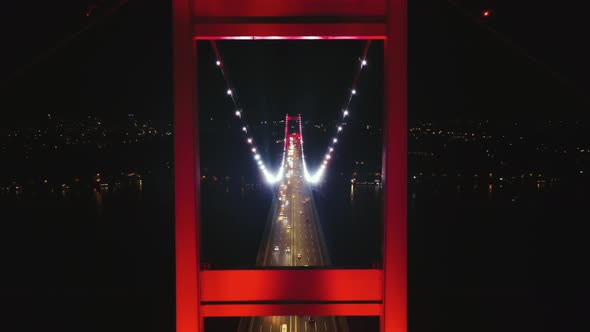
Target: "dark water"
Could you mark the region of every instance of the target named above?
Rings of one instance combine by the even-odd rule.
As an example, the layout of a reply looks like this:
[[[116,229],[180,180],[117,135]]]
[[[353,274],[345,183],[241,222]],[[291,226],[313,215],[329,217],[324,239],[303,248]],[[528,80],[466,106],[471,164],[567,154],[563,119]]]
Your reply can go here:
[[[409,202],[409,305],[410,331],[588,331],[587,315],[589,290],[587,269],[588,259],[588,196],[584,188],[517,188],[488,192],[487,188],[411,188]],[[145,179],[142,188],[132,187],[103,192],[88,192],[0,194],[0,224],[2,327],[8,331],[54,330],[59,331],[174,331],[173,236],[172,192],[170,183]],[[379,193],[373,188],[355,189],[355,196],[350,201],[350,186],[342,182],[337,193],[319,189],[316,197],[327,241],[334,263],[344,265],[363,265],[375,258],[376,239],[381,235],[371,219],[378,215]],[[219,226],[209,227],[205,247],[222,245],[230,249],[208,256],[212,260],[231,266],[250,265],[254,260],[267,212],[256,207],[270,200],[268,189],[261,187],[244,190],[213,190],[209,203],[213,201],[242,202],[223,210],[229,219],[218,218]],[[346,211],[346,204],[352,207],[352,213]],[[368,239],[364,245],[357,238]]]
[[[588,331],[587,315],[589,288],[586,269],[589,250],[587,229],[589,196],[586,187],[576,185],[551,187],[522,186],[504,190],[463,188],[459,191],[451,188],[425,189],[410,194],[409,205],[409,294],[410,326],[417,331]]]
[[[137,187],[125,188],[115,191],[68,193],[57,192],[32,194],[25,192],[19,195],[0,195],[1,220],[0,225],[1,270],[0,285],[2,331],[33,331],[41,329],[51,331],[174,331],[173,228],[172,193],[170,185],[147,182],[141,190]]]

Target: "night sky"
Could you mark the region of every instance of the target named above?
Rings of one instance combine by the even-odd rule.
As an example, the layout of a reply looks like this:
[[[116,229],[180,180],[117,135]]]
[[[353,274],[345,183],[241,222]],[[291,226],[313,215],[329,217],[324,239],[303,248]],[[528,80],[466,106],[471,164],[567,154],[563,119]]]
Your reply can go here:
[[[582,8],[535,1],[414,1],[410,2],[409,25],[409,121],[437,119],[537,118],[587,120],[590,64],[585,60],[590,56],[584,44],[587,26]],[[107,10],[119,1],[71,1],[10,2],[2,12],[3,50],[0,64],[2,124],[7,126],[27,124],[50,113],[65,117],[82,117],[90,114],[116,119],[131,113],[163,123],[171,121],[172,94],[171,73],[171,13],[169,3],[131,1],[112,13]],[[330,59],[331,67],[322,69],[324,75],[303,75],[295,71],[273,72],[274,79],[281,83],[282,100],[312,109],[327,108],[331,101],[340,100],[353,72],[343,59]],[[264,71],[267,67],[254,51],[250,58],[235,62],[233,82],[243,90],[240,96],[243,101],[257,106],[263,104],[280,107],[272,98],[263,100],[259,92],[268,89],[268,81],[246,81],[240,74],[240,66],[247,62]],[[326,102],[319,102],[313,82],[323,85],[312,76],[329,77],[342,85],[331,84],[324,92]],[[79,31],[94,18],[97,23],[54,51],[48,53],[61,39]],[[308,57],[299,61],[309,61],[311,68],[322,68],[323,52],[316,58]],[[353,43],[342,54],[361,53],[358,44]],[[221,48],[228,58],[238,56],[222,44]],[[481,14],[483,9],[491,9],[491,15],[485,19]],[[295,56],[303,50],[283,51]],[[87,8],[92,8],[91,16],[86,16]],[[306,86],[314,88],[304,92]]]
[[[350,94],[351,84],[366,42],[360,41],[217,41],[218,48],[232,84],[232,89],[236,89],[239,101],[249,121],[282,120],[286,113],[293,115],[301,113],[304,120],[319,121],[336,121]],[[373,41],[367,55],[367,61],[372,63],[364,68],[356,88],[357,92],[349,107],[356,121],[373,123],[381,121],[383,102],[383,41]],[[225,84],[218,68],[215,64],[216,58],[209,41],[200,41],[197,45],[199,60],[197,70],[200,78],[198,87],[200,108],[204,118],[221,115],[232,120],[234,116],[233,106],[226,94]]]

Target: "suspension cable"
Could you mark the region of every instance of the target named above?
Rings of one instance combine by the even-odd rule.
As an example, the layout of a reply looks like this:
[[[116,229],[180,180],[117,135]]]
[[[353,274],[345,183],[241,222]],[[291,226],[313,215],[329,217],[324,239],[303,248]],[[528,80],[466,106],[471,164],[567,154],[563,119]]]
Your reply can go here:
[[[216,64],[222,74],[226,87],[226,94],[231,98],[235,111],[235,115],[240,121],[242,130],[255,160],[266,179],[271,184],[280,181],[283,175],[286,150],[286,144],[283,149],[283,155],[280,168],[275,175],[269,172],[252,137],[250,128],[246,120],[244,110],[239,102],[236,90],[229,77],[229,71],[224,62],[218,48],[215,40],[210,40],[216,59]],[[328,146],[328,150],[322,163],[318,170],[312,175],[308,172],[303,153],[303,140],[301,118],[299,116],[299,124],[301,136],[301,145],[304,174],[307,181],[311,183],[317,183],[321,179],[337,143],[339,134],[343,131],[344,122],[345,118],[349,116],[349,107],[353,96],[357,93],[356,89],[363,67],[367,65],[366,59],[371,42],[371,40],[367,40],[355,71],[354,76],[348,96],[343,105],[335,134]],[[289,120],[285,120],[286,127]]]

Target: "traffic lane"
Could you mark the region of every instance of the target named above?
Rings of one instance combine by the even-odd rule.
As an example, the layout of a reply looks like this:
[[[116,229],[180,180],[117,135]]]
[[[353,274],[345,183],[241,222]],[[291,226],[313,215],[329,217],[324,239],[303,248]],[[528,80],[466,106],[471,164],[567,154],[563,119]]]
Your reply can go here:
[[[279,210],[284,201],[278,201],[275,210],[270,232],[271,238],[269,242],[266,243],[271,247],[267,248],[269,260],[264,261],[266,265],[279,266],[292,266],[293,264],[291,254],[286,252],[287,246],[293,253],[294,247],[292,242],[293,234],[292,230],[294,222],[297,222],[297,214],[293,211],[297,210],[295,201],[291,200],[292,203],[288,204],[283,211],[284,216],[286,217],[283,221],[279,221]],[[298,195],[293,195],[293,186],[288,186],[284,193],[286,197],[294,197],[298,200]],[[278,246],[279,251],[275,251],[275,246]],[[291,228],[287,226],[291,224]]]
[[[277,253],[278,260],[278,264],[283,265],[290,265],[285,263],[286,255],[283,256],[287,243],[291,243],[291,249],[294,257],[293,247],[297,246],[308,251],[310,246],[312,249],[304,256],[309,266],[321,263],[321,252],[316,250],[315,242],[317,238],[315,224],[316,220],[313,219],[313,215],[308,208],[300,203],[301,199],[305,195],[304,191],[305,185],[301,185],[301,181],[293,181],[291,186],[288,186],[288,192],[285,192],[286,197],[290,197],[292,203],[288,209],[290,211],[284,211],[286,216],[290,216],[291,230],[299,229],[298,240],[294,243],[289,241],[293,241],[295,233],[285,229],[287,223],[273,222],[273,237],[278,239],[280,249]],[[280,331],[282,324],[287,322],[289,318],[288,331],[336,331],[335,325],[330,324],[330,318],[320,317],[314,318],[314,322],[310,323],[308,319],[302,319],[296,316],[287,317],[265,317],[258,320],[259,324],[251,331]],[[305,220],[308,215],[311,222],[307,225]],[[275,221],[278,221],[278,213],[275,213]],[[298,213],[300,210],[305,212],[302,215]],[[280,203],[276,207],[280,212]],[[274,244],[269,249],[274,251]],[[286,233],[290,233],[292,235],[285,237]]]
[[[317,241],[316,229],[311,222],[306,221],[309,217],[309,213],[307,208],[304,203],[301,211],[304,214],[297,214],[296,219],[299,225],[298,228],[298,236],[299,240],[297,244],[301,250],[297,251],[303,255],[299,265],[321,265],[322,261],[321,257],[322,255],[320,250],[316,243]],[[299,199],[301,199],[302,194],[299,194]]]
[[[312,245],[315,250],[321,254],[321,258],[319,264],[324,265],[325,258],[328,253],[323,253],[321,244],[320,229],[321,225],[319,221],[315,219],[316,214],[314,210],[315,206],[313,202],[311,190],[309,188],[305,188],[308,189],[306,194],[304,195],[310,199],[308,202],[304,204],[304,213],[310,221],[309,225],[310,224],[313,229],[311,233],[316,235]]]
[[[264,265],[279,266],[290,266],[291,264],[289,254],[285,251],[288,246],[289,248],[291,243],[290,236],[290,230],[287,226],[287,222],[278,221],[278,214],[275,214],[275,218],[272,222],[270,234],[271,238],[266,249],[266,253],[265,257],[268,258],[264,261]],[[279,250],[275,251],[275,246],[278,246]]]
[[[302,211],[303,213],[300,218],[302,226],[305,232],[302,239],[305,241],[306,252],[311,256],[309,263],[316,265],[323,265],[323,255],[321,251],[321,247],[319,243],[320,238],[316,222],[314,215],[311,211],[312,209],[310,203],[305,203]]]
[[[324,266],[324,258],[328,253],[322,253],[322,247],[320,244],[321,239],[319,227],[321,227],[319,220],[315,220],[313,216],[317,215],[313,211],[312,205],[308,202],[309,206],[306,212],[310,221],[309,225],[310,229],[310,233],[312,238],[311,241],[311,245],[314,251],[318,252],[320,256],[319,264]]]
[[[268,249],[271,250],[270,258],[272,256],[271,265],[276,266],[291,266],[291,241],[291,229],[287,228],[286,222],[279,222],[281,223],[275,226],[276,230],[274,238],[271,242],[271,248]],[[278,246],[278,250],[274,248]],[[290,251],[286,251],[288,247]]]
[[[273,220],[271,220],[271,228],[269,232],[269,239],[267,242],[267,246],[265,249],[265,257],[263,265],[278,265],[278,256],[274,253],[274,248],[276,240],[276,226],[274,220],[277,216],[276,211],[273,214]]]
[[[275,266],[280,264],[280,257],[274,249],[278,244],[280,235],[276,222],[274,218],[278,218],[275,212],[272,222],[270,234],[270,241],[268,242],[269,246],[267,249],[268,254],[267,257],[269,257],[270,261],[265,262],[265,265],[271,265]]]
[[[254,317],[253,319],[255,322],[250,331],[253,332],[280,332],[283,324],[286,324],[288,331],[296,331],[289,327],[290,323],[291,317],[287,316],[269,316],[267,317]]]
[[[302,249],[297,252],[302,254],[302,258],[299,265],[308,265],[312,266],[321,264],[321,252],[317,249],[316,242],[317,237],[314,229],[311,224],[305,223],[301,223],[299,229],[297,246]]]

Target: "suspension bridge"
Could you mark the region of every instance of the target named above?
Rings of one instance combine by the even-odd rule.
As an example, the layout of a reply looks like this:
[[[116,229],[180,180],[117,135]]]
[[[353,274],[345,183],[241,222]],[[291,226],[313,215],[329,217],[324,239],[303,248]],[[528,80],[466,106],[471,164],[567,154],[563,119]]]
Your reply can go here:
[[[366,57],[371,42],[369,39],[365,45],[357,66],[348,96],[344,103],[326,152],[318,167],[313,171],[308,168],[305,157],[301,115],[286,115],[283,150],[279,168],[273,172],[265,163],[246,120],[246,114],[237,97],[236,89],[231,85],[228,70],[223,61],[215,41],[211,41],[216,58],[215,64],[223,76],[226,86],[226,94],[232,101],[236,118],[241,122],[241,129],[248,148],[265,181],[273,187],[273,198],[268,217],[265,234],[260,245],[256,263],[258,267],[326,267],[331,265],[329,255],[324,238],[319,216],[315,203],[311,187],[321,181],[331,160],[345,126],[345,120],[350,114],[349,105],[356,92],[356,87],[361,71],[367,64]],[[248,332],[335,331],[347,331],[347,325],[345,319],[336,317],[286,316],[244,318],[240,321],[239,332]]]

